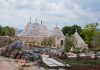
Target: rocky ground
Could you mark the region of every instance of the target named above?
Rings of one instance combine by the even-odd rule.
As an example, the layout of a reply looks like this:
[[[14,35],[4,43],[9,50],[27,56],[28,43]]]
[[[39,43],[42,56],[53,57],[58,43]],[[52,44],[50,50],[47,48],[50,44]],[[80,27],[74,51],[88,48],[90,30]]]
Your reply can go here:
[[[21,66],[23,65],[19,62],[22,60],[17,60],[9,58],[5,58],[1,56],[0,57],[0,70],[45,70],[45,69],[34,65],[33,63],[30,63],[29,66],[23,67]]]
[[[2,56],[0,56],[0,70],[48,70],[43,68],[44,67],[40,67],[36,65],[34,64],[36,63],[31,63],[31,62],[26,65],[27,66],[21,66],[24,65],[20,62],[21,60],[16,59],[6,58]],[[53,69],[47,69],[50,70],[55,70]],[[62,70],[64,69],[60,69],[58,70]]]

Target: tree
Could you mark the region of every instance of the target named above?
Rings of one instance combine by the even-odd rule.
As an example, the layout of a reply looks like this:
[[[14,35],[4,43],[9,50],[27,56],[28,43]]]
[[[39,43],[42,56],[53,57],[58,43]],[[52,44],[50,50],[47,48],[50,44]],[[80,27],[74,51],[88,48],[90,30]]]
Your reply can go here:
[[[92,48],[91,44],[93,39],[94,34],[97,29],[98,23],[94,23],[94,25],[92,22],[91,24],[87,24],[84,28],[81,33],[82,37],[83,36],[85,37],[83,38],[87,44],[88,44],[90,48]]]
[[[66,35],[65,39],[64,50],[65,52],[69,52],[70,51],[73,46],[74,48],[74,41],[73,43],[74,40],[72,36],[70,36]]]
[[[4,27],[0,26],[0,36],[8,36],[12,37],[15,36],[15,29],[11,27],[8,26]]]
[[[62,31],[64,35],[68,34],[69,35],[73,35],[76,31],[77,30],[80,35],[81,30],[82,31],[81,27],[77,25],[72,25],[74,26],[66,26],[62,28]]]
[[[90,23],[92,24],[87,24],[84,28],[92,30],[97,30],[97,26],[100,24],[97,23]]]
[[[80,35],[81,30],[82,31],[81,27],[77,25],[75,25],[71,26],[70,36],[71,35],[73,35],[76,31],[77,29],[77,31]]]
[[[2,26],[0,26],[0,37],[2,34]]]
[[[94,33],[92,44],[93,45],[92,49],[99,50],[100,50],[100,31],[99,33],[98,31]]]
[[[47,37],[43,39],[41,43],[42,46],[47,46],[45,47],[49,46],[52,46],[54,43],[55,42],[53,37]]]
[[[91,43],[93,35],[93,31],[87,29],[83,29],[81,33],[82,36],[83,34],[84,38],[83,38],[86,43],[90,46],[91,46]]]
[[[62,31],[64,35],[69,34],[71,27],[67,26],[66,26],[62,28]]]
[[[15,29],[11,27],[7,26],[3,28],[4,34],[5,35],[7,35],[11,37],[15,36]]]

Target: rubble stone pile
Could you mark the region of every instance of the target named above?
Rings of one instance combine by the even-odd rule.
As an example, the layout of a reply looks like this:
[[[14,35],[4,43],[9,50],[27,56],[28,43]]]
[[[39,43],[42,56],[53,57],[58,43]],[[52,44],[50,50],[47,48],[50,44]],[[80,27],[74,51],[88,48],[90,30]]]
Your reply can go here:
[[[22,42],[18,40],[18,41],[13,42],[11,45],[6,46],[2,48],[2,53],[0,54],[6,57],[10,57],[16,59],[22,59],[33,60],[39,57],[31,50],[29,50],[29,48],[22,43]]]

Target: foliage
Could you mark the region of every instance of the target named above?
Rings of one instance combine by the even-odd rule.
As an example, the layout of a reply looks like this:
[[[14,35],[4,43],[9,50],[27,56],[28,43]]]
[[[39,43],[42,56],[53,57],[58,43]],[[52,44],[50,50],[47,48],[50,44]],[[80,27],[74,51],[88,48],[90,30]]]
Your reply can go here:
[[[82,36],[83,34],[84,38],[83,38],[86,43],[87,43],[90,47],[91,43],[93,36],[94,32],[93,34],[93,30],[85,29],[83,29],[81,33]]]
[[[89,53],[90,51],[91,50],[87,48],[83,48],[85,49],[82,49],[82,53]]]
[[[100,24],[97,23],[90,23],[92,24],[87,24],[84,28],[92,30],[96,30],[98,25]]]
[[[64,35],[68,34],[69,35],[73,35],[75,33],[76,29],[80,35],[81,30],[82,31],[80,26],[76,25],[72,25],[74,26],[66,26],[62,28],[62,31]]]
[[[38,43],[35,41],[29,41],[25,42],[25,44],[31,46],[29,47],[36,45]]]
[[[67,65],[68,64],[77,65],[100,65],[100,60],[66,60]]]
[[[85,37],[83,38],[85,41],[89,46],[91,49],[91,46],[94,34],[97,29],[98,23],[94,23],[94,25],[92,22],[91,24],[87,24],[84,28],[86,28],[82,30],[81,35]]]
[[[0,35],[3,35],[3,29],[0,25]]]
[[[92,48],[96,50],[98,50],[96,49],[100,50],[100,32],[95,32],[94,34],[92,43],[93,47]]]
[[[62,28],[62,31],[64,35],[68,34],[69,35],[71,27],[67,26],[66,26]]]
[[[8,26],[4,27],[0,26],[0,36],[8,36],[12,37],[15,36],[15,29],[11,27]]]
[[[41,43],[42,46],[52,46],[54,43],[55,42],[53,37],[47,37],[43,39]]]
[[[80,54],[82,51],[82,49],[80,48],[75,48],[75,52],[76,54]]]
[[[73,40],[74,42],[73,37],[66,35],[65,39],[64,50],[65,52],[69,52],[70,51],[73,46],[74,48],[74,45]]]

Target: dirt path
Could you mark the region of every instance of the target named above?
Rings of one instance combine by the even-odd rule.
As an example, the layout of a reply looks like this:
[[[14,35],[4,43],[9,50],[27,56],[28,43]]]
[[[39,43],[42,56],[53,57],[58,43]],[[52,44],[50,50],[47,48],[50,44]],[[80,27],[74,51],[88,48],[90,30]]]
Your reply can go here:
[[[10,62],[6,62],[2,61],[4,62],[0,62],[0,70],[15,70],[14,64],[13,66]]]

